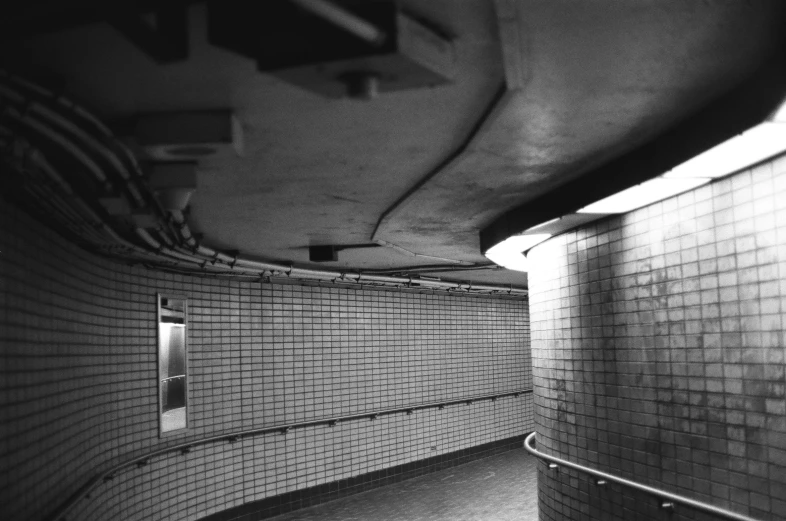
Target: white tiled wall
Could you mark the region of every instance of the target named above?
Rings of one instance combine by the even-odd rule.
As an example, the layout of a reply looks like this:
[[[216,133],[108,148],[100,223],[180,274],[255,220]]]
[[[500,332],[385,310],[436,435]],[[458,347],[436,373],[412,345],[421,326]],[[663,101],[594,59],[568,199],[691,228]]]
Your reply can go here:
[[[765,520],[786,519],[786,350],[786,159],[781,158],[660,203],[559,236],[535,248],[530,255],[533,265],[530,279],[536,417],[539,447],[575,461]],[[654,497],[634,494],[614,486],[599,489],[585,476],[564,469],[558,473],[540,467],[541,520],[667,519]],[[716,519],[679,506],[669,519]]]
[[[2,283],[2,429],[0,500],[4,519],[39,521],[95,474],[148,451],[206,436],[300,420],[531,387],[527,302],[464,296],[221,281],[152,272],[103,260],[68,243],[5,202],[0,207],[0,275]],[[332,427],[320,426],[195,448],[191,453],[154,458],[147,466],[123,471],[83,500],[68,520],[193,519],[250,501],[518,435],[532,431],[532,395],[489,401],[342,424]],[[189,299],[189,369],[192,430],[161,439],[158,435],[156,380],[156,292],[184,295]]]

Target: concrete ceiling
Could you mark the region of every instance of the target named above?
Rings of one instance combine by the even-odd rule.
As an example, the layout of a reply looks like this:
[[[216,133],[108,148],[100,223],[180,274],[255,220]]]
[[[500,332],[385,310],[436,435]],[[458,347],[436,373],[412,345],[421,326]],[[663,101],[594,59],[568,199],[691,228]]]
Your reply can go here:
[[[7,66],[24,70],[37,69],[64,78],[66,91],[108,122],[142,112],[232,108],[244,127],[244,157],[206,158],[199,163],[198,188],[192,200],[191,222],[210,245],[265,259],[325,268],[393,268],[440,263],[431,258],[414,257],[387,247],[342,250],[338,262],[309,263],[308,245],[368,244],[378,239],[420,254],[478,263],[487,263],[479,248],[479,230],[504,212],[543,195],[657,136],[748,78],[779,43],[784,17],[778,0],[741,2],[666,0],[636,1],[514,0],[412,0],[403,4],[406,9],[454,36],[458,74],[451,85],[383,94],[373,100],[327,99],[258,71],[254,61],[207,44],[204,4],[190,6],[190,55],[187,61],[160,66],[104,22],[41,35],[4,45],[0,57]],[[526,275],[505,270],[441,272],[447,278],[526,285]]]

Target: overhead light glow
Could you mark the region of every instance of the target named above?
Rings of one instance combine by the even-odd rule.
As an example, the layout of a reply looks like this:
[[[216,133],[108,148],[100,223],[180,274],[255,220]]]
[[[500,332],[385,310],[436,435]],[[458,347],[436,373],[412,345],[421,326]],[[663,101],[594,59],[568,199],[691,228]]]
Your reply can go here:
[[[529,228],[524,234],[512,236],[489,249],[485,254],[493,262],[510,270],[528,271],[528,262],[524,252],[553,235],[546,233],[535,234],[530,232],[543,228],[561,219],[582,214],[593,214],[604,215],[626,213],[687,191],[755,164],[786,152],[786,103],[784,103],[768,120],[679,165],[663,175],[627,189],[584,207],[573,214],[556,218]],[[579,222],[584,222],[594,217],[586,216]]]
[[[662,176],[670,179],[683,178],[719,178],[750,166],[754,164],[786,151],[786,109],[780,108],[774,117],[776,121],[784,121],[780,123],[766,122],[754,127],[683,163]]]
[[[709,182],[709,178],[667,178],[659,177],[635,186],[584,207],[577,212],[586,213],[614,214],[625,213],[686,191]]]
[[[528,271],[528,262],[523,252],[542,242],[551,237],[551,234],[533,234],[531,235],[519,235],[510,237],[492,247],[485,252],[486,257],[495,263],[508,269],[516,271]]]
[[[527,233],[533,230],[540,228],[558,221],[562,218],[558,217],[531,227],[524,232]]]
[[[783,103],[777,110],[773,115],[770,120],[771,122],[778,123],[786,123],[786,103]]]

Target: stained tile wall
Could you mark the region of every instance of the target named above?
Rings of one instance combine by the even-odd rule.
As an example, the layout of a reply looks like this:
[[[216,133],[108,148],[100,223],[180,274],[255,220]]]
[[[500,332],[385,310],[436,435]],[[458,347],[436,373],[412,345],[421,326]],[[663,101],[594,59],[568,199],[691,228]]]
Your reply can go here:
[[[159,273],[106,261],[71,245],[11,205],[0,203],[0,250],[2,373],[0,392],[3,413],[0,452],[0,518],[39,521],[95,474],[147,452],[207,436],[295,421],[531,387],[527,304],[522,301],[450,295],[222,281]],[[89,499],[81,501],[68,520],[143,519],[194,519],[248,502],[524,434],[532,430],[532,394],[521,396],[379,418],[303,429],[193,448],[192,452],[153,458],[145,467],[126,470],[95,489]],[[189,361],[191,430],[162,438],[158,435],[156,380],[156,292],[184,295],[189,299]]]
[[[530,289],[536,416],[539,448],[561,457],[765,520],[786,519],[786,361],[786,160],[781,158],[660,203],[553,238],[531,251]],[[563,469],[557,473],[541,465],[539,479],[541,520],[716,519],[677,505],[674,515],[659,509],[657,498],[632,493],[615,485],[599,488],[584,475]]]

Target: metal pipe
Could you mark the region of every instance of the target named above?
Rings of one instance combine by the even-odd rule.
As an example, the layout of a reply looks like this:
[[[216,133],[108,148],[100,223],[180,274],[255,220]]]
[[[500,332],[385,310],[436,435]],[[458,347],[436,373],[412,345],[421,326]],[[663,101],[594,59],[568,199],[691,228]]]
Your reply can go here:
[[[454,266],[436,265],[408,266],[397,268],[390,268],[368,269],[362,271],[367,274],[377,274],[382,275],[386,274],[393,275],[400,275],[405,273],[410,274],[414,274],[448,272],[473,271],[486,270],[496,270],[505,269],[500,266],[495,264],[479,264],[471,266]]]
[[[351,12],[331,2],[324,0],[289,0],[300,8],[331,23],[340,28],[348,32],[372,45],[379,46],[383,44],[387,38],[386,34],[374,25]]]
[[[119,160],[118,157],[86,132],[70,121],[38,102],[29,102],[22,119],[23,123],[29,121],[31,113],[35,114],[76,137],[96,154],[100,156],[111,165],[120,175],[123,179],[128,180],[131,176]],[[7,97],[13,99],[19,104],[25,105],[25,97],[8,86],[0,84],[0,92]],[[143,202],[138,189],[133,184],[125,183],[138,206]]]
[[[94,241],[101,240],[90,229],[84,226],[84,221],[74,216],[74,210],[64,203],[49,190],[42,185],[30,184],[26,184],[23,189],[31,196],[37,200],[46,203],[39,203],[37,209],[42,212],[47,219],[57,220],[62,227],[79,236]]]
[[[147,231],[136,227],[135,234],[151,247],[152,252],[145,252],[117,235],[107,223],[103,223],[104,227],[116,237],[122,245],[134,254],[146,258],[151,254],[175,259],[180,263],[184,262],[198,265],[203,272],[242,272],[248,270],[258,274],[265,271],[278,272],[293,278],[353,283],[375,283],[410,287],[414,284],[421,287],[444,289],[456,291],[485,291],[525,296],[528,290],[520,288],[437,280],[415,279],[408,277],[308,269],[228,255],[199,244],[193,236],[181,212],[170,212],[172,219],[179,229],[178,234],[191,251],[176,247],[171,248],[153,239]],[[106,185],[110,182],[97,164],[68,139],[47,126],[20,113],[13,109],[9,109],[21,122],[67,150],[94,175],[98,182]],[[5,76],[33,91],[39,96],[50,97],[58,103],[88,120],[104,138],[114,142],[111,133],[85,111],[74,104],[5,73]],[[466,261],[459,261],[416,254],[392,244],[382,243],[413,256],[438,259],[460,264],[473,264]],[[118,143],[122,157],[131,164],[132,170],[138,169],[135,160],[127,148]],[[118,171],[120,179],[131,190],[132,180],[121,167]],[[69,137],[84,138],[81,131]],[[93,142],[96,147],[107,146]],[[175,240],[172,245],[182,242]]]
[[[0,69],[0,81],[5,80],[6,88],[19,96],[23,96],[16,89],[23,89],[27,95],[38,98],[38,102],[31,102],[31,106],[36,106],[38,111],[43,110],[48,112],[50,119],[55,118],[60,122],[60,126],[74,131],[82,137],[87,136],[88,145],[95,145],[94,150],[98,151],[104,159],[108,159],[112,165],[119,173],[131,195],[140,206],[145,205],[140,196],[145,195],[147,204],[156,205],[160,215],[164,213],[157,205],[157,201],[153,195],[144,191],[146,186],[142,180],[143,175],[138,162],[129,148],[122,142],[115,139],[113,134],[105,125],[89,112],[74,102],[59,94],[54,93],[17,76]],[[71,124],[72,116],[79,120],[79,124]],[[88,134],[94,134],[97,143],[93,142]],[[48,104],[54,105],[49,109]]]
[[[88,168],[100,183],[108,183],[109,181],[101,169],[89,158],[69,139],[44,124],[31,119],[29,115],[20,113],[14,109],[8,108],[7,112],[21,123],[33,128],[68,151],[74,157]],[[113,158],[109,161],[117,170],[122,180],[133,196],[137,205],[142,203],[141,195],[131,181],[129,172],[124,169],[115,156],[102,145],[98,143],[89,136],[76,127],[66,121],[61,123],[61,128],[69,129],[75,137],[87,144],[105,158]],[[146,258],[149,253],[139,249],[118,236],[111,227],[99,219],[104,230],[111,232],[112,237],[118,241],[122,246],[137,254],[144,253]],[[137,228],[137,234],[150,245],[152,239],[145,230],[143,234]],[[199,261],[180,255],[172,255],[181,261],[186,260],[198,265]],[[58,175],[55,181],[62,185],[67,186],[69,193],[73,194],[73,189],[61,182],[62,178]],[[50,111],[50,116],[55,119],[60,117]],[[6,88],[2,90],[8,94],[10,90]]]
[[[165,246],[153,238],[146,229],[140,227],[136,227],[135,232],[141,239],[160,255],[167,256],[182,262],[186,262],[194,264],[201,265],[204,261],[201,260],[187,254],[180,253]],[[231,269],[228,266],[227,269]]]
[[[669,492],[587,467],[556,457],[540,452],[532,446],[531,442],[535,440],[536,432],[533,432],[525,438],[524,446],[529,452],[538,458],[582,472],[604,480],[609,481],[653,495],[660,498],[662,507],[666,509],[669,502],[683,504],[698,510],[711,513],[729,519],[740,521],[760,521],[753,518],[683,496]]]
[[[468,283],[464,284],[455,282],[380,275],[372,275],[356,272],[342,272],[301,268],[239,257],[235,258],[223,254],[201,244],[198,248],[199,253],[209,259],[218,259],[227,264],[230,269],[235,267],[244,268],[257,272],[268,271],[279,271],[285,273],[294,278],[319,279],[358,283],[362,281],[375,282],[410,286],[414,283],[424,287],[431,287],[445,289],[458,289],[503,292],[507,289],[509,294],[526,295],[528,291],[517,288],[506,288],[498,286]],[[188,233],[189,237],[193,238],[181,212],[170,212],[177,226]]]
[[[65,517],[74,507],[81,500],[97,485],[110,479],[121,470],[130,467],[140,468],[139,462],[149,463],[152,458],[175,452],[179,452],[184,455],[190,453],[193,447],[221,441],[236,441],[244,437],[275,432],[285,433],[293,429],[319,425],[335,426],[340,422],[375,417],[404,412],[409,416],[416,410],[436,407],[442,409],[448,405],[466,403],[467,398],[453,400],[428,402],[415,405],[371,411],[349,415],[324,418],[294,423],[284,424],[245,430],[211,436],[196,440],[182,443],[162,449],[156,450],[117,465],[95,476],[79,489],[51,515],[45,519],[49,521],[65,521]],[[501,397],[511,396],[518,397],[522,394],[532,393],[532,389],[519,389],[506,392],[474,396],[470,400],[495,400]]]
[[[28,126],[58,145],[76,160],[85,166],[95,177],[103,182],[107,183],[107,178],[98,165],[81,150],[70,141],[58,133],[53,131],[50,127],[23,115],[15,109],[7,106],[5,113],[14,119]]]
[[[25,182],[23,186],[24,190],[37,201],[38,208],[44,211],[48,217],[59,215],[64,226],[74,233],[93,242],[102,242],[108,239],[99,234],[100,230],[95,227],[93,222],[88,220],[52,186],[55,185],[66,193],[66,197],[73,195],[65,188],[61,177],[55,173],[50,171],[50,167],[41,153],[23,140],[16,140],[14,145],[21,148],[22,157],[20,158],[23,164],[17,169],[36,181],[34,182]],[[4,138],[0,138],[0,146],[4,147],[9,145]],[[35,171],[24,166],[28,162],[35,167]],[[44,176],[49,176],[50,180],[46,181]],[[0,129],[6,128],[0,125]]]
[[[28,157],[33,163],[50,177],[67,195],[71,196],[77,207],[77,212],[80,211],[87,215],[87,217],[82,216],[92,228],[108,234],[111,239],[123,247],[136,254],[148,257],[152,255],[152,252],[146,251],[130,243],[121,237],[95,213],[95,211],[91,208],[74,193],[73,189],[57,171],[46,159],[40,151],[27,143],[26,147],[30,152]],[[0,129],[6,129],[1,124]]]
[[[76,206],[79,210],[73,210],[78,213],[80,211],[88,216],[81,218],[87,220],[89,226],[109,234],[113,241],[122,243],[124,242],[84,201],[75,194],[72,188],[56,170],[45,158],[44,154],[30,144],[26,143],[25,146],[29,151],[28,159],[49,176],[49,178],[63,190],[71,199],[71,204]],[[98,177],[99,182],[103,183],[107,182],[106,177]],[[48,201],[48,198],[41,198],[40,201]],[[20,121],[21,125],[27,123],[26,121]],[[62,141],[61,146],[66,146]],[[5,129],[1,124],[0,128]]]
[[[19,76],[13,74],[4,69],[0,69],[0,79],[4,78],[18,86],[26,89],[41,97],[48,99],[55,103],[60,105],[87,121],[102,133],[106,135],[111,135],[111,131],[97,118],[77,104],[62,95],[58,95],[42,87]]]
[[[475,263],[468,261],[439,257],[413,252],[393,243],[378,239],[375,242],[375,243],[395,250],[405,255],[410,256],[448,262],[455,264],[473,266]]]

